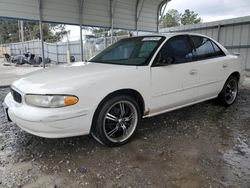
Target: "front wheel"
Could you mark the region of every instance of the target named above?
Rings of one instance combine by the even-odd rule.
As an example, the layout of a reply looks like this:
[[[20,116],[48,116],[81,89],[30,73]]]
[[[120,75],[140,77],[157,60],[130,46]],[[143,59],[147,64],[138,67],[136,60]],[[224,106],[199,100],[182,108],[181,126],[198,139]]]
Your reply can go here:
[[[92,132],[92,134],[96,140],[105,145],[113,147],[122,145],[128,142],[132,136],[136,129],[136,128],[140,121],[141,117],[141,112],[138,104],[132,97],[128,96],[116,96],[108,100],[101,105],[96,119],[93,126],[95,126]]]
[[[234,76],[230,76],[226,82],[221,92],[218,97],[218,101],[223,105],[225,106],[229,106],[233,104],[235,101],[237,97],[238,93],[238,79]]]

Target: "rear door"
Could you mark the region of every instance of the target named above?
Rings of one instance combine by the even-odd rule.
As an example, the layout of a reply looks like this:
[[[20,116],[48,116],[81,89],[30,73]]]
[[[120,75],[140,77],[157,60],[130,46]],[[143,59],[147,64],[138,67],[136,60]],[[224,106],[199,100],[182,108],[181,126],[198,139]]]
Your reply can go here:
[[[197,98],[198,101],[209,98],[214,97],[220,92],[221,88],[221,82],[223,82],[224,78],[224,69],[226,68],[225,59],[225,55],[222,51],[214,42],[207,38],[202,36],[192,36],[191,34],[190,38],[193,43],[194,47],[193,56],[195,62],[194,65],[196,68],[198,72],[198,78],[199,90]]]

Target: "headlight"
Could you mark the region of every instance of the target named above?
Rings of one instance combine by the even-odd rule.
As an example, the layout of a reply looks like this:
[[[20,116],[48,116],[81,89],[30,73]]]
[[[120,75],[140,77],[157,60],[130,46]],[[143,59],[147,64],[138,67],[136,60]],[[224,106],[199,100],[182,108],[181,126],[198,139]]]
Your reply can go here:
[[[28,94],[26,95],[25,96],[25,102],[30,105],[39,107],[50,108],[55,108],[68,106],[76,104],[78,102],[78,98],[75,96],[54,95],[40,95],[32,94]]]

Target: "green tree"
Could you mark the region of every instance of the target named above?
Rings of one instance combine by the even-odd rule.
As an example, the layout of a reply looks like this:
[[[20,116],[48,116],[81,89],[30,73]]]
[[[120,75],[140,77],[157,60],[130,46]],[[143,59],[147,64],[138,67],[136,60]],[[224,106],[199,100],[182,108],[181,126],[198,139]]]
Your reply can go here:
[[[95,27],[96,28],[92,28],[92,31],[94,34],[98,34],[107,32],[107,29],[103,28],[99,28]]]
[[[0,43],[4,43],[19,42],[19,40],[20,42],[18,21],[16,20],[0,20]],[[43,31],[44,41],[49,42],[57,42],[61,40],[67,33],[66,28],[65,30],[65,25],[59,24],[52,24],[44,23],[43,26]],[[24,40],[26,41],[40,38],[40,34],[39,25],[37,22],[25,21],[24,22]]]
[[[16,42],[20,41],[18,40],[19,38],[18,27],[18,23],[17,21],[9,20],[0,20],[0,43],[5,43]]]
[[[178,26],[180,25],[181,13],[180,14],[177,10],[173,9],[170,9],[163,17],[161,21],[162,26],[165,27],[171,27]]]
[[[110,32],[110,29],[100,28],[95,28],[97,27],[91,29],[94,35],[95,34],[97,37],[106,35],[107,37],[109,30]],[[114,30],[113,33],[114,36],[128,35],[128,31],[122,30]]]
[[[181,23],[182,25],[195,24],[199,23],[203,20],[199,17],[198,13],[195,13],[195,12],[188,9],[186,9],[184,13],[181,16]]]
[[[197,12],[196,14],[195,12],[188,9],[187,8],[183,14],[174,9],[170,9],[162,18],[160,21],[161,25],[161,27],[171,27],[183,25],[192,24],[196,24],[202,22],[202,20],[199,16]]]
[[[43,28],[42,26],[43,32],[44,41],[53,43],[56,42],[60,41],[63,37],[67,35],[68,31],[66,31],[65,26],[66,25],[58,24],[53,24],[43,23]],[[35,39],[40,38],[40,35],[39,24],[35,23],[25,23],[24,26],[25,40],[31,40]]]

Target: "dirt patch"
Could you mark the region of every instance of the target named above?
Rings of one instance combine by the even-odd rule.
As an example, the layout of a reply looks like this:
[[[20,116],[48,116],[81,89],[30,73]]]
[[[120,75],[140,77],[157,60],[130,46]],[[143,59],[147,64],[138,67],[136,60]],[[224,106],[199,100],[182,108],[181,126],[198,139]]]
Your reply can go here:
[[[81,187],[193,187],[235,187],[248,188],[250,183],[250,85],[245,85],[241,90],[237,101],[233,106],[226,108],[219,106],[213,101],[206,102],[152,118],[143,120],[137,133],[132,141],[126,145],[116,148],[108,148],[100,145],[89,136],[85,136],[62,139],[45,139],[30,135],[18,128],[15,124],[6,122],[1,104],[9,89],[0,89],[0,187]]]

